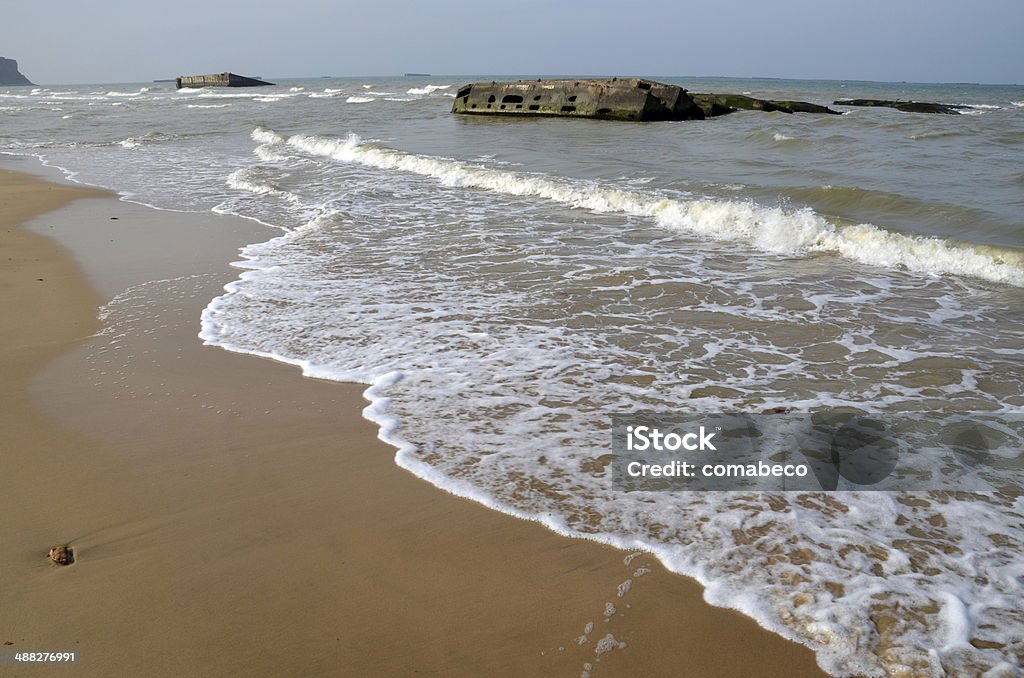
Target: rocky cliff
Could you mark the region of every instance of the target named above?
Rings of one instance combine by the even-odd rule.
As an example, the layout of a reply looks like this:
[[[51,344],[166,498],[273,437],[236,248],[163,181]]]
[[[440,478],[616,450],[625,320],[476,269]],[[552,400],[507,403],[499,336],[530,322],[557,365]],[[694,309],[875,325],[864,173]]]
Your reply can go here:
[[[21,85],[34,85],[24,75],[19,72],[16,60],[0,57],[0,86]]]

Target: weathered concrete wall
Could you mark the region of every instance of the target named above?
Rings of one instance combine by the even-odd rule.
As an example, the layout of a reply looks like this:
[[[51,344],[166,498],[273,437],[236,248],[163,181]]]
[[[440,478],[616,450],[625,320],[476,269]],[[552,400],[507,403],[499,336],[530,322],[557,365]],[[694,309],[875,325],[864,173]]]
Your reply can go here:
[[[0,85],[9,86],[33,85],[18,69],[18,65],[16,60],[2,57],[0,57]]]
[[[638,121],[703,119],[704,113],[681,87],[640,79],[613,79],[598,80],[542,80],[508,83],[488,82],[467,84],[458,90],[452,109],[453,113],[481,115],[516,115],[573,117]]]
[[[176,88],[232,87],[268,86],[274,84],[268,82],[228,72],[223,73],[189,76],[181,76],[176,79]]]

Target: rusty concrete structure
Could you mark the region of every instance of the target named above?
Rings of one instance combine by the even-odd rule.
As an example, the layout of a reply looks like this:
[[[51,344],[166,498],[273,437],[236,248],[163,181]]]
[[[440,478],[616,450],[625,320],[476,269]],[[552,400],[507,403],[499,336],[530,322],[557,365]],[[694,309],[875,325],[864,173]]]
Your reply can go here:
[[[522,80],[515,82],[484,82],[467,84],[458,90],[452,108],[453,113],[475,115],[547,116],[634,121],[676,120],[704,119],[704,112],[681,87],[638,78],[612,78],[607,79],[551,80]]]
[[[176,78],[176,88],[229,87],[269,86],[274,84],[257,79],[239,75],[229,72],[203,75],[183,76]]]

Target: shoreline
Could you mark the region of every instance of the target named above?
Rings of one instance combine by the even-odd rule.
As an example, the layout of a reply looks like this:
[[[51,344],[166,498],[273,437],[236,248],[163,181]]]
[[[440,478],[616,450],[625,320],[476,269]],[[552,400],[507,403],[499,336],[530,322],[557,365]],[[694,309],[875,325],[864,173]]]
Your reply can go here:
[[[649,554],[624,564],[627,553],[592,542],[573,540],[438,490],[394,464],[394,449],[378,441],[376,427],[360,417],[365,386],[304,378],[291,366],[202,345],[197,337],[199,311],[238,273],[226,265],[259,226],[231,217],[159,211],[107,197],[77,201],[66,208],[44,200],[12,216],[10,194],[3,193],[4,238],[34,210],[34,242],[24,270],[47,263],[64,274],[44,291],[23,279],[12,297],[38,309],[52,309],[58,295],[74,314],[43,314],[68,334],[56,344],[57,330],[26,318],[32,336],[3,344],[5,374],[12,363],[8,346],[29,347],[38,355],[4,392],[4,426],[16,430],[0,507],[15,527],[0,562],[10,581],[0,592],[0,642],[14,642],[4,649],[81,649],[86,676],[145,671],[149,675],[411,675],[580,675],[589,662],[595,675],[690,675],[821,676],[810,650],[768,632],[737,612],[708,606],[697,583],[668,572]],[[44,556],[49,547],[68,540],[76,548],[77,564],[57,569]],[[96,306],[125,291],[105,318],[106,333],[94,338]],[[650,569],[622,599],[615,589],[639,567]],[[596,655],[595,646],[608,632],[627,647]],[[619,611],[603,623],[605,602],[613,602]],[[590,621],[596,625],[584,645],[576,644]]]

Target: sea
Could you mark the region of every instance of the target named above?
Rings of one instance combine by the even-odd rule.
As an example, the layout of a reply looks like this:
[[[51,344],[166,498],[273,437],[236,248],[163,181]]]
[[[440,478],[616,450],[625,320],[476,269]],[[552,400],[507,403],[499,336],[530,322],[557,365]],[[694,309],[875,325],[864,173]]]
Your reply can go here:
[[[234,262],[238,275],[196,320],[197,341],[297,365],[310,377],[366,384],[366,415],[396,449],[396,463],[440,488],[570,536],[655,554],[668,569],[700,580],[710,603],[739,610],[767,629],[812,647],[822,668],[836,676],[1020,676],[1024,659],[1024,498],[1004,491],[872,491],[841,485],[836,492],[627,492],[612,486],[611,417],[624,413],[689,414],[850,411],[878,417],[982,413],[1010,420],[1024,408],[1024,86],[680,77],[656,78],[698,92],[728,92],[830,105],[841,98],[903,99],[964,105],[962,116],[834,106],[842,116],[748,111],[702,121],[636,123],[452,115],[454,93],[465,83],[515,77],[475,76],[275,79],[271,88],[175,90],[173,82],[0,88],[0,153],[36,157],[78,182],[110,188],[126,199],[160,209],[237,215],[277,229],[269,241],[262,226]],[[1003,457],[1021,462],[1019,443]]]

